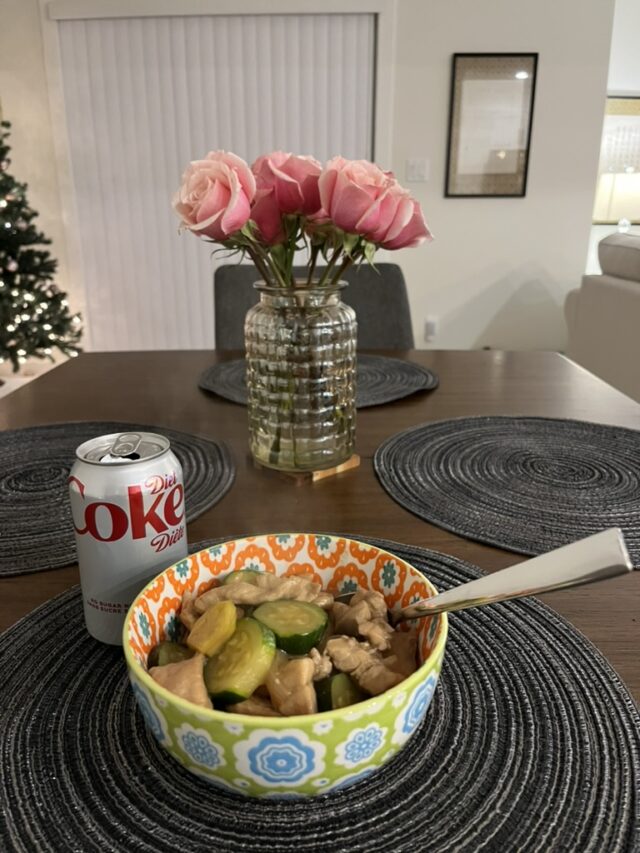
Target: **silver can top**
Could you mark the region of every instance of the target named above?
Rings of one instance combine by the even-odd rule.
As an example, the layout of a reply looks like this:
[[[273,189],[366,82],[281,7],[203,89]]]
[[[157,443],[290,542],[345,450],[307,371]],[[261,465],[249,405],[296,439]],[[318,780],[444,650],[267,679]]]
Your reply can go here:
[[[156,434],[145,432],[122,432],[96,437],[85,442],[77,448],[76,455],[78,459],[89,464],[104,465],[130,465],[145,460],[149,460],[160,456],[170,448],[170,443],[168,439]]]

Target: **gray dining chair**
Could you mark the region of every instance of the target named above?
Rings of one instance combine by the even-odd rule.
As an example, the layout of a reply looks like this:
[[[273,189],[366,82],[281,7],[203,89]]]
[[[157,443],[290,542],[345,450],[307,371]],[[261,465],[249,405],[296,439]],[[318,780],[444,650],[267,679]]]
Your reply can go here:
[[[350,284],[343,292],[342,299],[356,311],[358,326],[358,349],[404,350],[414,348],[414,340],[406,284],[400,266],[392,263],[379,263],[374,270],[367,264],[347,270],[342,277]],[[244,320],[247,310],[259,300],[253,285],[260,277],[253,265],[227,264],[217,268],[214,275],[215,343],[217,350],[244,350]],[[294,273],[304,276],[306,267],[294,267]],[[319,267],[318,274],[323,272]]]

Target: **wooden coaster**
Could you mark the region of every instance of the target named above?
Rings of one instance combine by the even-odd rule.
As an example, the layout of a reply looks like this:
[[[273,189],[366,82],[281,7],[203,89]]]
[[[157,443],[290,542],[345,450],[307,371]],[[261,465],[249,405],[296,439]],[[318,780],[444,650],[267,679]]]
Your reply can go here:
[[[299,483],[311,481],[316,482],[344,472],[357,467],[360,465],[360,458],[358,454],[353,454],[348,460],[336,466],[330,468],[313,471],[292,472],[280,470],[266,466],[254,459],[254,465],[260,469],[272,472],[293,480]]]
[[[357,467],[360,465],[360,456],[354,453],[349,459],[342,463],[331,468],[310,472],[312,481],[315,482],[330,477]]]

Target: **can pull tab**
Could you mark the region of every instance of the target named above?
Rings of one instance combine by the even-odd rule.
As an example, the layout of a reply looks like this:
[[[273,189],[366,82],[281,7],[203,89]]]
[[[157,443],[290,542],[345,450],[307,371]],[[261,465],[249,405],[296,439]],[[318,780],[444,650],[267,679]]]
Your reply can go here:
[[[109,455],[113,457],[128,457],[136,453],[141,441],[141,435],[137,433],[121,433],[116,439],[109,451]]]

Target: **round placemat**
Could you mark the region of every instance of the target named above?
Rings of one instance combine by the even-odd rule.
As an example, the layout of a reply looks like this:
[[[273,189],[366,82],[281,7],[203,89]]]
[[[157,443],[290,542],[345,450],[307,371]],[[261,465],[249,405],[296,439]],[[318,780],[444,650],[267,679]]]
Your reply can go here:
[[[388,438],[376,451],[373,464],[381,484],[394,500],[420,517],[464,537],[528,555],[539,554],[613,526],[622,528],[635,567],[640,566],[640,431],[580,421],[525,417],[472,417],[423,424]]]
[[[438,387],[439,381],[437,375],[430,370],[414,363],[383,356],[357,355],[356,408],[362,408],[385,404],[408,396],[420,391],[430,391]],[[200,388],[239,404],[247,405],[246,372],[246,363],[243,358],[219,363],[204,371],[198,382]]]
[[[233,484],[235,472],[231,456],[225,447],[213,441],[170,429],[116,422],[73,422],[31,427],[0,432],[0,577],[16,575],[61,567],[76,562],[76,552],[68,494],[67,478],[74,462],[76,449],[82,442],[100,435],[125,431],[142,431],[159,432],[170,440],[172,449],[182,464],[185,488],[187,521],[192,521],[220,500]]]
[[[349,789],[302,802],[248,799],[214,787],[187,772],[162,751],[144,725],[129,688],[121,650],[96,643],[84,631],[79,590],[75,587],[40,607],[0,636],[0,666],[4,676],[0,704],[1,797],[4,822],[0,824],[2,848],[14,851],[191,851],[246,851],[284,853],[458,851],[633,851],[639,845],[637,783],[640,768],[639,716],[624,686],[597,650],[562,618],[535,600],[521,600],[453,614],[441,680],[426,719],[409,743],[386,767]],[[478,570],[454,558],[399,544],[370,540],[415,564],[442,589],[478,577]]]

